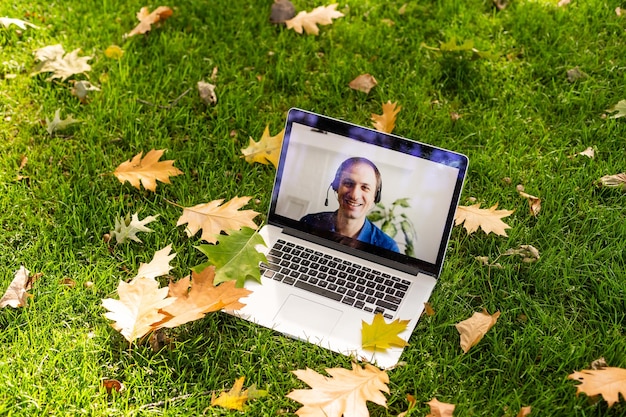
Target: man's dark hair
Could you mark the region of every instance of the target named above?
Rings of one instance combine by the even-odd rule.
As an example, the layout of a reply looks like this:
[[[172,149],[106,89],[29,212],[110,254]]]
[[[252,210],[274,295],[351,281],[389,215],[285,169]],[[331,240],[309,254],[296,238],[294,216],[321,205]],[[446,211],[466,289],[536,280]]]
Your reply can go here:
[[[374,171],[376,178],[376,186],[374,202],[379,203],[381,199],[382,184],[382,180],[380,172],[374,163],[369,160],[369,159],[361,157],[354,157],[344,160],[337,170],[335,177],[331,184],[332,189],[336,192],[339,188],[342,173],[347,170],[354,165],[361,164],[365,164],[370,166]]]

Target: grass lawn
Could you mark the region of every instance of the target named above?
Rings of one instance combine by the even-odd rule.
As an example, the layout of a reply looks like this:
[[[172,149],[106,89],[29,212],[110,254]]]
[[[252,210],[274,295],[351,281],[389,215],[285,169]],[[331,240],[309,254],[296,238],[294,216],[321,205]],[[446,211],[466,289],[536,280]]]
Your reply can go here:
[[[146,343],[132,348],[103,315],[102,299],[114,296],[119,281],[132,278],[139,265],[170,242],[176,255],[171,274],[180,279],[205,258],[196,248],[200,237],[188,238],[176,222],[182,211],[169,201],[187,207],[216,199],[253,196],[247,208],[266,213],[274,174],[272,165],[249,164],[240,156],[250,137],[258,140],[267,124],[272,135],[281,131],[289,107],[300,107],[366,126],[388,100],[402,105],[394,133],[469,155],[470,167],[461,202],[516,211],[503,220],[511,226],[506,237],[454,227],[444,269],[430,301],[436,315],[422,318],[402,358],[406,364],[390,371],[388,409],[371,404],[371,416],[395,416],[408,408],[407,393],[418,399],[408,416],[425,416],[432,397],[456,405],[455,416],[516,416],[522,406],[532,406],[532,416],[625,416],[625,399],[610,408],[604,400],[593,402],[566,376],[603,356],[609,366],[626,368],[626,192],[597,186],[599,177],[626,171],[626,122],[606,112],[626,95],[625,17],[615,13],[619,1],[577,0],[559,8],[556,0],[515,0],[499,12],[489,0],[396,1],[354,0],[337,6],[346,15],[321,29],[319,36],[306,36],[268,22],[272,0],[185,0],[148,4],[135,0],[78,1],[2,0],[0,15],[30,21],[40,29],[0,28],[0,293],[6,288],[21,265],[44,276],[34,285],[28,307],[0,309],[0,416],[86,415],[91,416],[213,415],[237,416],[243,413],[210,406],[211,393],[230,388],[240,375],[270,394],[247,404],[245,415],[292,415],[301,405],[284,396],[294,389],[307,387],[289,371],[351,366],[349,359],[218,312],[169,332],[171,346],[156,353]],[[184,174],[150,192],[122,184],[110,173],[122,162],[151,149],[167,149],[163,159],[173,159]],[[32,75],[35,49],[61,43],[67,53],[80,47],[80,56],[91,56],[91,71],[65,80],[46,81],[48,74]],[[462,354],[455,324],[484,309],[502,313],[497,323],[469,353]],[[102,239],[113,228],[116,215],[160,216],[149,225],[155,232],[139,234],[143,242],[111,246]],[[175,14],[149,34],[123,39],[136,24],[140,7],[172,6]],[[492,261],[508,249],[527,243],[542,253],[538,263],[522,263],[518,257],[499,257],[501,268],[485,267],[475,257],[486,256]],[[71,80],[86,79],[100,88],[85,105],[70,93]],[[372,73],[379,83],[368,95],[348,88],[348,83],[361,73]],[[59,109],[63,120],[70,115],[81,121],[51,136],[44,123]],[[200,100],[195,84],[202,79],[216,84],[218,104],[209,107]],[[439,52],[431,49],[452,41],[471,41],[480,54],[467,51]],[[534,218],[516,187],[543,199],[541,212]],[[100,384],[104,378],[116,378],[126,386],[122,393],[109,396]],[[120,60],[105,57],[104,50],[115,43],[125,51]],[[308,0],[292,0],[298,12],[326,4]],[[568,80],[568,71],[578,68],[582,77]],[[576,155],[591,146],[596,157]],[[67,277],[77,285],[62,285]]]

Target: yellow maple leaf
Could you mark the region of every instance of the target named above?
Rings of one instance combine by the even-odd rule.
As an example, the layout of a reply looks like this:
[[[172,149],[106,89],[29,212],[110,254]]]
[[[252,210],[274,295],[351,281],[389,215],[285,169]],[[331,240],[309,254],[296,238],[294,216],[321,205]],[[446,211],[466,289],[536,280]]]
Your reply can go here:
[[[601,395],[610,407],[619,401],[619,395],[621,392],[622,398],[626,398],[626,369],[614,367],[604,367],[599,369],[576,371],[568,376],[568,379],[572,379],[581,382],[577,387],[577,395],[582,392],[589,396]]]
[[[403,347],[409,345],[405,340],[397,335],[405,330],[410,320],[404,320],[396,319],[390,323],[386,323],[381,312],[375,315],[371,324],[362,321],[362,346],[364,349],[379,350],[385,350],[391,347]]]
[[[344,14],[335,10],[338,4],[336,3],[328,6],[321,6],[314,9],[310,12],[303,11],[299,12],[296,16],[291,19],[285,21],[286,27],[295,31],[300,34],[302,34],[303,30],[309,35],[319,35],[319,29],[317,25],[327,25],[332,24],[332,19],[343,17]]]
[[[150,13],[148,7],[142,7],[136,16],[140,23],[129,33],[124,35],[125,38],[133,36],[139,34],[144,34],[151,30],[152,24],[159,23],[157,22],[163,21],[170,17],[173,13],[172,9],[166,6],[160,6]]]
[[[199,273],[193,272],[191,278],[188,276],[177,281],[169,283],[169,296],[176,300],[160,311],[166,316],[161,322],[153,324],[154,329],[163,328],[172,328],[194,320],[202,319],[207,313],[223,309],[232,310],[238,310],[245,305],[238,300],[248,295],[252,292],[244,288],[236,288],[236,281],[228,281],[216,286],[214,285],[215,267],[210,265]]]
[[[238,210],[246,204],[252,197],[235,197],[222,205],[223,199],[216,200],[206,203],[199,204],[193,207],[183,208],[183,213],[177,222],[176,226],[187,224],[186,231],[187,235],[191,237],[202,229],[201,239],[211,243],[216,243],[218,234],[223,231],[227,233],[234,230],[239,230],[243,227],[249,227],[256,230],[258,226],[252,221],[259,213],[253,210]]]
[[[129,283],[120,281],[117,291],[120,300],[109,298],[102,301],[103,307],[110,311],[103,315],[113,321],[112,326],[118,331],[131,343],[136,339],[144,336],[153,330],[152,324],[160,321],[166,316],[159,310],[174,302],[174,298],[168,298],[168,287],[159,288],[159,284],[154,278],[136,277]]]
[[[311,389],[300,389],[290,392],[287,397],[304,405],[296,411],[297,416],[318,417],[363,416],[369,416],[366,402],[371,401],[386,408],[386,398],[382,393],[389,393],[388,383],[389,379],[386,372],[366,363],[363,369],[359,364],[352,363],[352,370],[341,368],[331,368],[325,370],[331,377],[324,376],[311,369],[292,371],[296,376],[313,388]]]
[[[507,224],[502,221],[501,218],[508,216],[514,212],[514,210],[497,210],[497,204],[488,209],[481,209],[479,203],[469,206],[458,206],[455,216],[455,227],[463,223],[468,234],[475,232],[479,227],[487,234],[492,232],[498,235],[507,236],[505,229],[511,228]]]
[[[264,164],[272,163],[276,169],[277,168],[284,134],[284,129],[275,136],[270,136],[268,124],[265,129],[260,140],[256,142],[250,137],[250,142],[248,147],[241,150],[247,162],[252,163],[256,162]]]
[[[381,106],[383,111],[381,115],[373,114],[371,116],[373,123],[374,128],[379,131],[387,133],[391,133],[395,127],[396,117],[398,113],[402,108],[401,106],[397,106],[397,102],[391,103],[393,102],[389,101]]]
[[[142,151],[131,159],[120,164],[113,173],[122,184],[126,181],[130,182],[133,187],[139,189],[142,184],[146,190],[152,191],[156,191],[156,180],[169,184],[170,182],[169,177],[182,174],[182,171],[173,166],[174,160],[158,161],[164,152],[164,150],[153,150],[146,153],[142,160]]]
[[[257,390],[254,385],[245,390],[242,390],[245,377],[242,376],[235,381],[231,390],[227,392],[222,392],[218,398],[212,395],[211,404],[213,406],[217,405],[229,409],[233,409],[243,411],[245,403],[248,400],[262,397],[268,394],[265,390]]]
[[[430,413],[425,417],[452,417],[455,406],[454,404],[440,402],[437,398],[433,398],[432,400],[426,403],[430,406]]]
[[[501,313],[498,311],[491,316],[485,309],[481,312],[476,312],[469,318],[456,324],[455,326],[460,334],[460,346],[466,354],[472,346],[476,345],[496,322]]]

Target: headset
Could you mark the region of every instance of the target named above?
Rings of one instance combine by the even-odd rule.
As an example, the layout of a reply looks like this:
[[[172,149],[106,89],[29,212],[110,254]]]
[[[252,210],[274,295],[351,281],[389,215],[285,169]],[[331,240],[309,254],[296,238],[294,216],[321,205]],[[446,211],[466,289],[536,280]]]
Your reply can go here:
[[[375,164],[369,160],[365,158],[361,157],[354,157],[343,161],[337,170],[334,178],[327,190],[326,197],[324,205],[328,207],[328,193],[331,188],[336,192],[338,191],[340,184],[341,176],[342,172],[346,170],[351,166],[355,164],[362,163],[369,165],[374,170],[377,182],[376,186],[376,190],[374,200],[375,203],[379,203],[381,200],[382,184],[382,179],[379,171]]]

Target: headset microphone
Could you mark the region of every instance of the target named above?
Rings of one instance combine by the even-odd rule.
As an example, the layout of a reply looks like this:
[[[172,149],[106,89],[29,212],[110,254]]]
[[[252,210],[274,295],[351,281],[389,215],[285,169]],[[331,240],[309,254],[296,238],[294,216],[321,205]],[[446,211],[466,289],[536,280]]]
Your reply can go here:
[[[327,190],[326,197],[324,204],[326,206],[328,206],[329,205],[328,194],[329,191],[332,186],[332,184],[330,185],[329,186]]]

